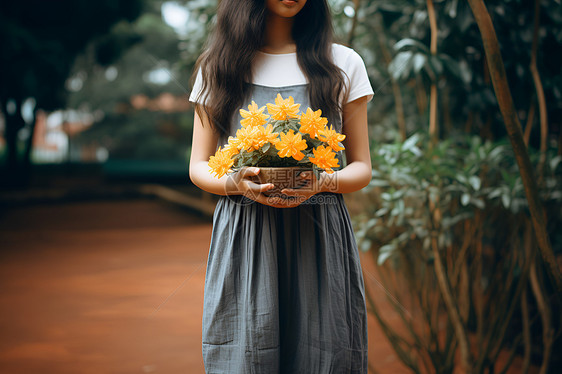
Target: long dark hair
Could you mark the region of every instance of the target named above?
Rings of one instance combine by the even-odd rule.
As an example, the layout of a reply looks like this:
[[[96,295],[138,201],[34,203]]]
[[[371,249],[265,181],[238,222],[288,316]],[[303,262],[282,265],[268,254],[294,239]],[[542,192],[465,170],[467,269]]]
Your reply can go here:
[[[203,77],[202,88],[197,101],[207,104],[194,106],[198,114],[202,116],[203,110],[208,117],[214,130],[221,136],[228,135],[230,122],[237,109],[241,106],[249,93],[252,76],[252,62],[256,53],[263,45],[267,11],[264,0],[248,0],[242,1],[224,0],[219,2],[215,29],[207,41],[205,50],[196,62],[192,81],[192,85],[200,68]],[[324,117],[335,118],[341,109],[339,98],[344,86],[342,71],[332,61],[332,50],[333,33],[330,10],[325,0],[308,0],[304,7],[295,17],[292,32],[297,48],[297,61],[309,83],[309,95],[311,108],[322,109]]]

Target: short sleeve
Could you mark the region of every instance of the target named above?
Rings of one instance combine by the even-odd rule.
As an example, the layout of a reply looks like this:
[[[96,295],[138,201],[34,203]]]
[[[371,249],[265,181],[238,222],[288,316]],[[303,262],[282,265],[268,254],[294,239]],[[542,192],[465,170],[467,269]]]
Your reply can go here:
[[[351,49],[349,55],[346,61],[344,71],[347,76],[346,80],[348,85],[348,94],[346,102],[350,102],[364,96],[368,96],[368,102],[374,97],[374,92],[370,83],[366,68],[363,60],[359,54]]]
[[[195,103],[202,103],[199,101],[197,101],[199,95],[202,89],[202,75],[200,67],[197,72],[196,78],[191,92],[189,97],[189,101]]]

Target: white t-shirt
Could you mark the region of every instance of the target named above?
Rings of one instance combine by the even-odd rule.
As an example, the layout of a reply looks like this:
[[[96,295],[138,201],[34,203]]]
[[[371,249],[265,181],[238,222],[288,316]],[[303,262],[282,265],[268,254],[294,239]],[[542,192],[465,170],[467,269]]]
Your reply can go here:
[[[281,54],[271,54],[258,51],[255,57],[253,65],[253,84],[269,87],[280,87],[307,84],[308,82],[297,61],[297,52]],[[345,104],[364,96],[368,96],[368,102],[372,99],[374,93],[370,83],[365,65],[359,54],[349,47],[334,43],[332,49],[333,61],[344,73],[345,87],[349,87],[350,91]],[[201,73],[199,70],[189,100],[194,103],[201,88]]]

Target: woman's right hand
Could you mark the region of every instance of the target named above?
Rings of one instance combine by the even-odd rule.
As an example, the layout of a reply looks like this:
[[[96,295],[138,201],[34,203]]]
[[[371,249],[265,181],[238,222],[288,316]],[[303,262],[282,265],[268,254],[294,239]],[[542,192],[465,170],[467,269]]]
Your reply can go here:
[[[227,195],[243,195],[255,201],[265,204],[267,196],[262,193],[274,187],[272,183],[267,183],[263,184],[257,183],[250,178],[259,174],[259,167],[249,167],[245,166],[233,173],[227,174],[228,176],[225,186]]]

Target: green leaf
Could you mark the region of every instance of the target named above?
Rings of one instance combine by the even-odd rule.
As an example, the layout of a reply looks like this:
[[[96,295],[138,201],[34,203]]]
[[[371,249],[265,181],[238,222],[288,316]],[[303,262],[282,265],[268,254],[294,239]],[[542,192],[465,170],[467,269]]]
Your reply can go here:
[[[391,256],[396,248],[395,244],[387,244],[380,247],[378,256],[377,263],[379,266],[383,265],[386,260]]]
[[[422,51],[426,54],[430,54],[430,50],[424,44],[419,41],[410,38],[406,38],[397,42],[393,47],[394,51],[398,51],[405,48],[418,49]]]
[[[397,54],[393,60],[389,63],[388,70],[389,72],[396,81],[401,77],[406,77],[410,74],[409,67],[413,56],[413,52],[409,51],[405,51]]]
[[[507,194],[502,194],[501,197],[502,202],[503,206],[507,209],[509,209],[511,201],[511,197]]]
[[[552,171],[556,171],[557,166],[559,165],[562,160],[562,156],[558,155],[550,160],[549,164]]]
[[[416,53],[413,58],[413,69],[416,74],[418,74],[427,62],[427,58],[424,54]]]
[[[408,150],[411,148],[418,142],[419,138],[418,134],[414,134],[409,138],[405,140],[401,148],[403,150]]]
[[[380,217],[381,217],[388,213],[389,209],[385,207],[380,209],[375,212],[375,216]]]
[[[431,56],[429,61],[433,71],[434,72],[436,76],[441,75],[443,72],[443,64],[439,57],[435,56]]]
[[[392,201],[392,195],[388,193],[384,192],[381,194],[381,198],[386,201]]]
[[[478,198],[475,198],[471,200],[472,203],[480,209],[484,209],[485,207],[485,203],[482,199]]]
[[[363,239],[360,243],[360,247],[363,252],[366,252],[370,250],[372,245],[370,240],[366,239]]]
[[[381,187],[385,187],[389,186],[389,182],[386,180],[381,179],[377,179],[373,178],[372,180],[371,178],[370,185],[372,186]]]
[[[469,182],[475,191],[479,191],[481,186],[481,181],[479,177],[474,175],[469,177]]]
[[[299,131],[299,127],[298,125],[293,123],[289,123],[287,126],[289,130],[290,129],[294,130],[295,133]]]
[[[454,59],[449,56],[445,54],[439,54],[439,57],[443,63],[445,68],[455,77],[461,79],[462,79],[461,72],[461,70],[458,63]]]

